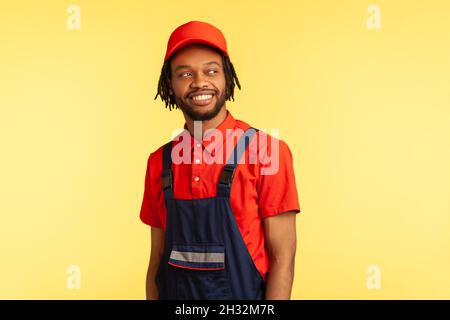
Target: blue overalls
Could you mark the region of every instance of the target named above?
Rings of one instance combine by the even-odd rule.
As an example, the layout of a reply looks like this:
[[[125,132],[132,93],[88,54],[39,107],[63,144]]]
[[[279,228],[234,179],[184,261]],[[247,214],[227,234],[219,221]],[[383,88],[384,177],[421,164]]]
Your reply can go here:
[[[260,273],[257,269],[242,237],[230,205],[230,192],[234,173],[240,159],[257,129],[249,128],[241,137],[224,167],[221,173],[215,197],[196,199],[176,199],[173,192],[172,163],[171,157],[172,141],[165,145],[163,151],[163,171],[162,176],[163,190],[167,212],[164,250],[155,279],[160,299],[253,299],[257,300],[265,298],[265,283]]]

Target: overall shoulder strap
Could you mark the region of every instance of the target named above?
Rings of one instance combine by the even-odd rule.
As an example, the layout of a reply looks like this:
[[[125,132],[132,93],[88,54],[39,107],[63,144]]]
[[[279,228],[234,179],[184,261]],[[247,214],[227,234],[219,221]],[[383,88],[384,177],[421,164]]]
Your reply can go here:
[[[239,163],[239,161],[247,148],[258,129],[251,127],[246,130],[241,136],[226,163],[220,175],[217,190],[217,196],[229,196],[234,175],[236,168]]]
[[[173,195],[173,181],[172,168],[171,170],[172,164],[172,160],[171,156],[172,148],[172,141],[170,141],[164,145],[163,150],[163,160],[162,181],[162,188],[165,195],[168,193]]]

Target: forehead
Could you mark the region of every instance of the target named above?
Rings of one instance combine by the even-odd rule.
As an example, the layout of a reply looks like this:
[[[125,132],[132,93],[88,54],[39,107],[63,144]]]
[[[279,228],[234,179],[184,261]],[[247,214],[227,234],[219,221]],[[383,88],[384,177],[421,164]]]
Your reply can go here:
[[[183,48],[178,51],[172,56],[171,63],[172,70],[180,65],[196,66],[200,66],[204,64],[209,62],[214,61],[221,65],[222,58],[221,54],[214,49],[208,46],[204,45],[194,44],[195,45],[190,45]]]

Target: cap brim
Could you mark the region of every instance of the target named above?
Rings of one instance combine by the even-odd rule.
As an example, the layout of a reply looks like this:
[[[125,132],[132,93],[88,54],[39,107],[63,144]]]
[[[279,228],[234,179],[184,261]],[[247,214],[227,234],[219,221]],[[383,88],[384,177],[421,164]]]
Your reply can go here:
[[[215,44],[204,39],[192,38],[186,38],[188,39],[184,39],[178,43],[172,48],[170,52],[168,52],[165,58],[165,61],[169,59],[175,52],[186,46],[193,44],[203,44],[217,49],[221,52],[227,56],[228,56],[228,53],[222,48],[221,48]]]

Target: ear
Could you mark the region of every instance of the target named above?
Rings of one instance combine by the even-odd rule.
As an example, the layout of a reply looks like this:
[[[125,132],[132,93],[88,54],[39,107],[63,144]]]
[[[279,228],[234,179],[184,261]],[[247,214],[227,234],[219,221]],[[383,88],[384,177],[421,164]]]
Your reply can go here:
[[[171,79],[169,79],[169,84],[168,82],[169,90],[169,95],[173,95],[173,91],[171,81]]]

